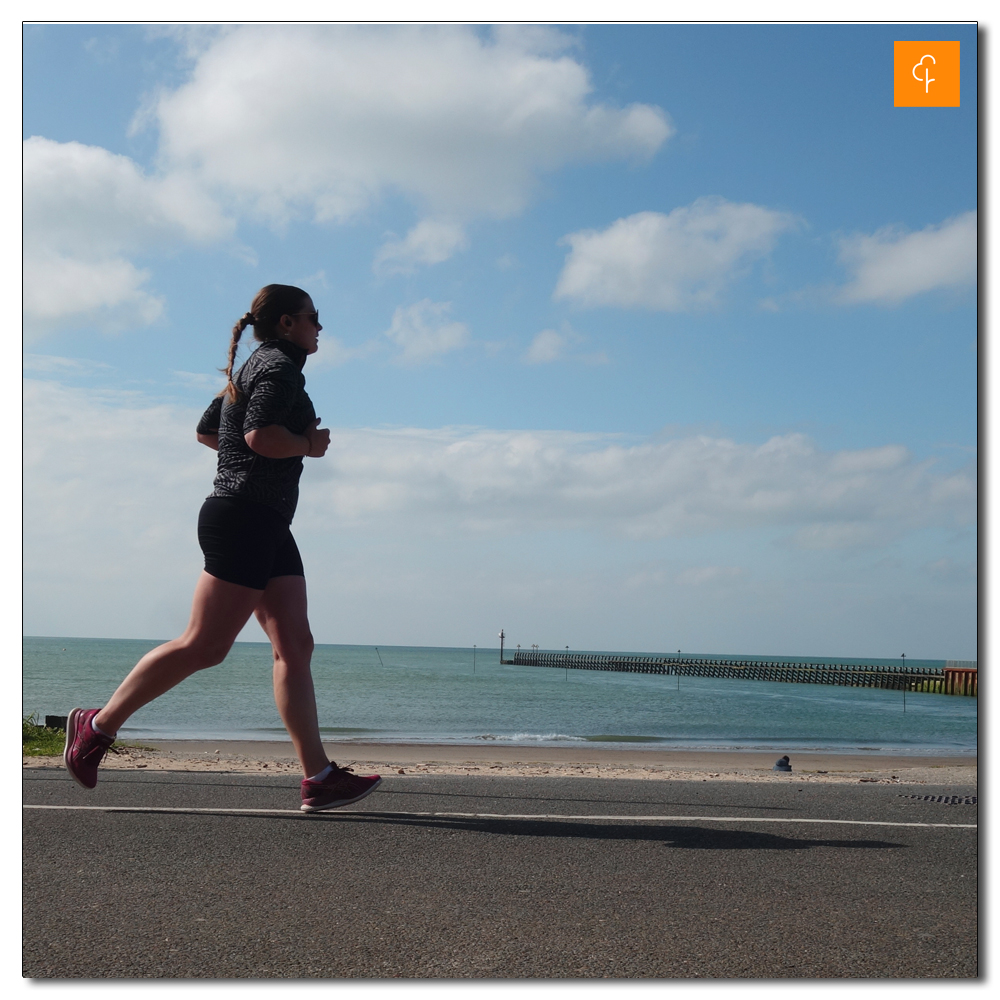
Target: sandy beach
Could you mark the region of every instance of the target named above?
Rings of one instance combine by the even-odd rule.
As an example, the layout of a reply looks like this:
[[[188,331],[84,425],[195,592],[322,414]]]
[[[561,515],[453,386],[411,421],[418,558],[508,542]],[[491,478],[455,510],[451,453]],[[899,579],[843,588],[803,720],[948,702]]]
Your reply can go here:
[[[646,780],[857,783],[862,782],[977,786],[977,757],[858,755],[823,753],[790,753],[792,773],[772,771],[778,752],[698,751],[526,746],[413,744],[326,743],[327,753],[342,766],[352,765],[358,773],[404,774],[410,776],[492,774],[508,776],[543,776],[619,778]],[[290,742],[236,741],[158,741],[155,749],[122,749],[107,756],[103,768],[222,773],[300,774]],[[24,757],[24,767],[62,766],[58,757]]]

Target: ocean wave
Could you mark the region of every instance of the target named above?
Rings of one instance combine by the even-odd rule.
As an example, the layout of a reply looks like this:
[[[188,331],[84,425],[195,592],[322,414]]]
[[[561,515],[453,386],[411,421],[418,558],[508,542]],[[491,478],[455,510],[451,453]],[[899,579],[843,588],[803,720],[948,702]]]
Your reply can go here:
[[[518,733],[505,735],[489,734],[476,735],[473,739],[486,741],[509,742],[587,742],[586,738],[582,737],[555,733],[545,734]]]
[[[656,736],[604,734],[586,737],[586,742],[621,743],[660,743],[669,742],[670,737]]]

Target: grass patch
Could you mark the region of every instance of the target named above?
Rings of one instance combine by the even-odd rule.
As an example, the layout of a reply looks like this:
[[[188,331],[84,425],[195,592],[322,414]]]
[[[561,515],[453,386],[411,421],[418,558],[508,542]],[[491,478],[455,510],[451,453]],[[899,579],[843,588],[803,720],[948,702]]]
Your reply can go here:
[[[22,719],[22,756],[62,756],[65,744],[66,735],[65,730],[50,728],[40,724],[35,716],[31,715]],[[132,742],[124,743],[116,742],[108,751],[112,753],[118,753],[125,749],[156,751],[155,747]]]
[[[49,728],[39,724],[36,717],[33,715],[22,719],[22,750],[23,756],[61,756],[64,747],[66,734],[64,730]]]

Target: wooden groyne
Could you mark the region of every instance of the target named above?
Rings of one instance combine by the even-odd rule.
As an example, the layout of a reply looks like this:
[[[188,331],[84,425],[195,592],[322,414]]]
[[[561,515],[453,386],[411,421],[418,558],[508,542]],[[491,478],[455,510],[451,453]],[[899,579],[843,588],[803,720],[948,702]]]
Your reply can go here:
[[[823,684],[972,696],[978,696],[977,670],[966,668],[926,668],[897,665],[867,665],[665,656],[625,656],[609,654],[565,653],[517,650],[513,660],[504,661],[513,665],[701,677],[713,677],[780,682]]]

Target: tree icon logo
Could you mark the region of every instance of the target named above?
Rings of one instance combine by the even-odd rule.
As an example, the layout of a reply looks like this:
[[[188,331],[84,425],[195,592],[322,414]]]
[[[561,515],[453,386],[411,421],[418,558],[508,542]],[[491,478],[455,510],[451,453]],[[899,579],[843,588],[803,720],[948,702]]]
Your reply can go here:
[[[960,41],[895,41],[894,46],[894,107],[960,107]]]

